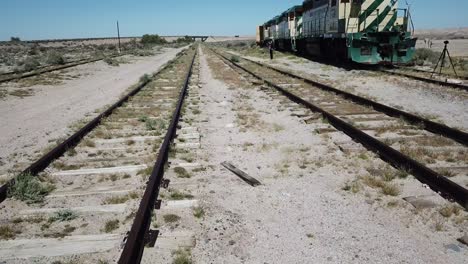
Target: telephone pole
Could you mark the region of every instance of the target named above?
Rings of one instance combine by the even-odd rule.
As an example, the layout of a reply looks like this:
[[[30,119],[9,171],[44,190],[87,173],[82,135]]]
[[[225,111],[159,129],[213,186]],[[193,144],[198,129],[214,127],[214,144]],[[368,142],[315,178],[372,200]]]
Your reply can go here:
[[[117,20],[117,26],[118,42],[118,51],[120,55],[121,52],[121,47],[120,34],[119,27],[119,23]]]

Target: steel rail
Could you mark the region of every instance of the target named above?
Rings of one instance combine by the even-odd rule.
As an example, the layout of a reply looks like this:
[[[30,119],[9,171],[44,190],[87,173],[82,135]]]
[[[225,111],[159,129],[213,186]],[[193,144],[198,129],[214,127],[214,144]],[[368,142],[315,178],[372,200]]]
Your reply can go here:
[[[108,117],[115,109],[119,107],[140,91],[144,87],[152,80],[148,80],[141,83],[135,88],[95,118],[88,123],[78,131],[47,153],[20,173],[20,174],[30,174],[35,175],[47,168],[53,161],[60,157],[69,149],[77,145],[81,139],[99,125],[102,119]],[[9,181],[0,187],[0,203],[6,199],[8,195],[8,189],[16,183],[14,178]],[[181,51],[175,58],[165,64],[163,67],[153,74],[153,77],[159,74],[180,57]]]
[[[91,63],[105,59],[105,57],[103,58],[97,58],[83,61],[83,60],[76,61],[71,63],[60,66],[58,66],[51,68],[46,68],[47,66],[36,71],[24,73],[23,75],[21,72],[17,73],[22,75],[16,75],[5,78],[0,78],[0,83],[10,82],[10,81],[28,78],[46,73],[52,72],[69,68],[74,67],[85,64]],[[113,58],[125,55],[126,54],[122,54],[120,55],[115,55],[109,57]]]
[[[240,69],[248,73],[256,78],[273,87],[291,100],[306,107],[315,112],[321,113],[329,122],[329,123],[355,140],[361,143],[364,147],[380,156],[380,158],[389,163],[394,167],[404,169],[412,174],[421,182],[427,185],[442,196],[454,200],[466,209],[468,209],[468,190],[413,159],[396,150],[341,119],[317,106],[307,101],[249,70],[215,51],[213,51],[221,57]]]
[[[13,75],[17,75],[22,74],[27,72],[31,72],[32,71],[22,70],[17,70],[19,71],[0,72],[0,76]],[[34,71],[35,71],[51,67],[55,66],[53,65],[42,65],[33,70]],[[67,63],[68,64],[80,62],[85,61],[90,59],[88,58],[83,58],[85,59],[74,60]]]
[[[422,125],[427,130],[431,132],[454,140],[468,147],[468,133],[459,130],[418,116],[392,107],[388,106],[354,94],[340,90],[331,86],[300,76],[294,74],[284,70],[278,69],[274,67],[242,57],[245,60],[263,67],[265,67],[293,78],[298,79],[315,86],[323,90],[335,93],[353,101],[359,104],[371,107],[378,111],[385,113],[387,115],[398,118],[402,117],[408,122],[415,125]]]
[[[427,78],[413,75],[404,73],[387,70],[381,70],[381,72],[387,73],[392,75],[396,75],[405,77],[421,81],[435,84],[444,86],[448,86],[454,88],[461,89],[467,91],[468,91],[468,85],[454,83],[444,82],[444,81]]]
[[[125,245],[118,262],[120,264],[129,264],[140,263],[145,245],[145,237],[149,230],[151,222],[151,214],[154,209],[164,175],[165,169],[164,168],[169,156],[170,145],[175,135],[183,104],[186,95],[189,82],[192,72],[193,66],[197,52],[195,51],[180,94],[177,106],[174,112],[167,132],[158,154],[158,156],[147,184],[145,192],[141,201],[132,226],[125,243]]]
[[[413,68],[405,66],[394,66],[395,69],[402,70],[407,70],[411,71],[416,72],[427,74],[432,74],[432,72],[430,71],[418,69]],[[464,80],[468,80],[468,77],[460,76],[458,76],[458,77],[451,74],[442,73],[443,76],[452,78],[456,78]]]

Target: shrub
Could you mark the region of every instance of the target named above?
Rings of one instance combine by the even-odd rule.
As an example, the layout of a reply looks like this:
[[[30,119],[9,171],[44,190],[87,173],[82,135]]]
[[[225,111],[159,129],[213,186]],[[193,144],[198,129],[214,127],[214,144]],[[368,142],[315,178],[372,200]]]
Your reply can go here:
[[[164,221],[167,223],[171,223],[178,222],[181,218],[180,216],[173,214],[167,214],[163,216]]]
[[[193,215],[197,218],[202,218],[205,214],[205,212],[203,208],[199,206],[200,207],[194,207],[193,210]]]
[[[112,58],[107,57],[107,58],[104,59],[104,63],[105,61],[108,65],[113,66],[119,66],[119,62],[116,60]]]
[[[151,76],[147,74],[143,74],[145,75],[141,76],[139,81],[142,83],[147,83],[151,80]]]
[[[235,63],[239,62],[239,57],[234,55],[232,56],[231,56],[230,60],[233,62],[237,62]]]
[[[174,171],[180,179],[181,178],[190,178],[190,175],[186,169],[182,167],[176,167],[175,166]]]
[[[190,37],[188,36],[183,36],[185,37],[179,38],[173,42],[177,43],[191,43],[195,41]]]
[[[21,42],[21,39],[18,37],[11,37],[10,40],[12,42]]]
[[[427,61],[433,64],[436,64],[440,56],[440,53],[438,52],[432,51],[431,49],[425,48],[417,48],[415,52],[412,61],[417,65],[422,65]]]
[[[61,222],[70,221],[77,218],[78,216],[76,213],[69,209],[62,209],[64,210],[60,210],[54,213],[54,215],[49,218],[49,222],[53,222],[57,221]]]
[[[60,54],[56,52],[50,52],[47,57],[47,63],[53,65],[61,65],[65,64],[65,60],[63,56]]]
[[[166,44],[167,42],[165,39],[156,34],[157,35],[154,35],[146,34],[142,36],[141,43],[146,45],[149,44]]]
[[[9,226],[1,226],[0,229],[0,238],[1,240],[5,240],[14,239],[16,235],[15,231]]]
[[[22,174],[17,177],[14,185],[10,187],[9,192],[9,196],[19,200],[24,201],[28,203],[37,203],[42,202],[47,194],[54,189],[53,185],[41,183],[38,178],[30,174]]]
[[[24,71],[32,71],[36,69],[36,68],[40,66],[40,65],[39,61],[34,58],[27,58],[24,62],[24,63],[23,67]]]
[[[171,253],[174,255],[174,258],[172,262],[174,264],[191,264],[192,262],[190,254],[191,256],[191,254],[189,250],[185,249],[179,249]]]
[[[447,205],[439,210],[439,213],[443,216],[447,218],[452,216],[453,215],[459,215],[459,214],[461,210],[457,205]]]
[[[115,219],[117,220],[110,220],[105,223],[104,232],[109,233],[118,228],[120,223],[119,220]]]

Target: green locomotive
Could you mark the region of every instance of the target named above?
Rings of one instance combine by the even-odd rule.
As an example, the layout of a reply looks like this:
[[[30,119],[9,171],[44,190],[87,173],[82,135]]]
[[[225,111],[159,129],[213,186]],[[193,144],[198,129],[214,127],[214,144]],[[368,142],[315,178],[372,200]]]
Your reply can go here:
[[[398,8],[397,0],[305,0],[302,5],[295,6],[257,28],[257,43],[261,45],[271,44],[278,50],[290,50],[301,54],[327,58],[337,58],[343,60],[349,60],[364,64],[406,64],[411,60],[415,50],[416,40],[409,29],[411,25],[409,10]]]

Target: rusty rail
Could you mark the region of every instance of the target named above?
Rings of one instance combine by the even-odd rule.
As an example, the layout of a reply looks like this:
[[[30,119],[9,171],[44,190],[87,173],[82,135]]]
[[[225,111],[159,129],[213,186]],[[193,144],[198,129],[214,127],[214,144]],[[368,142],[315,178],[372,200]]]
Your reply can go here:
[[[235,62],[232,61],[218,52],[214,51],[219,56],[228,61],[233,65],[239,68],[274,88],[293,101],[306,107],[315,112],[321,113],[329,122],[329,123],[355,140],[359,142],[369,150],[380,156],[383,160],[395,167],[407,170],[421,182],[428,185],[431,189],[437,192],[446,198],[453,199],[466,209],[468,209],[468,190],[443,176],[420,163],[387,145],[357,128],[347,123],[334,115],[311,103],[291,93],[279,86],[265,79]]]
[[[153,236],[157,236],[158,232],[149,230],[151,222],[151,214],[154,209],[164,175],[165,169],[164,167],[168,159],[169,155],[170,146],[175,134],[180,116],[185,96],[187,92],[188,85],[196,55],[196,52],[195,52],[184,82],[175,111],[174,112],[167,132],[162,145],[159,151],[157,160],[154,166],[143,197],[141,201],[132,226],[125,243],[125,245],[118,262],[120,264],[127,264],[140,263],[147,238]]]
[[[315,86],[323,90],[335,93],[353,101],[359,104],[371,107],[390,116],[398,118],[402,117],[408,122],[414,125],[422,125],[424,129],[436,134],[452,139],[468,147],[468,133],[459,130],[418,116],[392,107],[382,104],[360,96],[352,94],[322,83],[303,77],[294,74],[268,65],[245,58],[241,58],[245,60],[263,67],[265,67],[286,75],[293,78],[298,79]]]
[[[8,82],[10,81],[22,79],[31,77],[46,73],[65,69],[73,67],[98,61],[105,59],[106,58],[97,58],[93,59],[84,59],[72,62],[64,65],[58,66],[46,66],[42,67],[37,70],[32,72],[28,72],[24,73],[25,72],[4,73],[1,75],[7,75],[12,74],[13,76],[2,78],[0,76],[0,83]],[[113,58],[125,55],[126,54],[122,54],[120,55],[115,55],[109,57]],[[47,67],[52,67],[50,68]]]
[[[387,70],[380,70],[383,72],[388,74],[401,76],[421,81],[449,87],[460,89],[467,91],[468,91],[468,87],[467,85],[454,83],[446,82],[439,80],[432,79],[419,76],[417,76],[409,74]]]
[[[47,168],[52,162],[63,155],[68,149],[72,148],[78,144],[82,138],[92,131],[95,127],[99,125],[102,119],[108,117],[115,109],[119,107],[137,93],[151,81],[149,80],[140,84],[126,95],[83,127],[64,141],[43,156],[20,173],[21,174],[30,174],[35,175]],[[7,197],[9,187],[15,185],[15,179],[11,179],[10,181],[0,187],[0,203],[4,201]],[[157,75],[165,69],[178,58],[180,57],[180,52],[174,59],[170,61],[153,75],[153,77]]]

